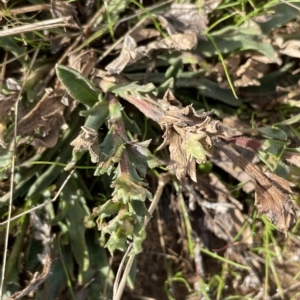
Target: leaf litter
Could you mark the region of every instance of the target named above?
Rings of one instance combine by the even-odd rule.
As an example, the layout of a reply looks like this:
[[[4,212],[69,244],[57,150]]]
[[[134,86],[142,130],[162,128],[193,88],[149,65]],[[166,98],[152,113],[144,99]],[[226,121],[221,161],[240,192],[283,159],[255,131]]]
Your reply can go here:
[[[178,202],[182,199],[193,204],[189,212],[195,218],[192,211],[200,211],[203,218],[203,228],[192,228],[194,236],[201,240],[201,248],[212,250],[206,231],[226,244],[223,258],[247,267],[248,275],[243,275],[243,284],[237,279],[232,279],[231,292],[247,294],[257,298],[260,294],[262,265],[272,264],[267,257],[258,262],[249,259],[254,252],[253,226],[260,226],[257,220],[251,218],[251,212],[241,194],[233,197],[225,183],[229,175],[243,185],[243,191],[250,199],[255,188],[255,203],[259,216],[265,215],[278,229],[286,234],[296,223],[299,212],[295,202],[297,186],[291,180],[289,163],[299,168],[296,128],[288,131],[288,127],[298,123],[296,98],[299,88],[296,70],[286,71],[293,85],[289,85],[283,76],[274,69],[284,65],[286,57],[293,59],[299,51],[298,42],[288,28],[290,36],[282,38],[278,28],[266,39],[263,34],[271,23],[280,26],[286,24],[275,17],[269,16],[258,23],[250,20],[238,28],[231,28],[228,36],[216,31],[215,40],[219,53],[226,56],[223,64],[209,58],[206,71],[193,76],[195,81],[203,79],[215,82],[225,90],[230,88],[228,81],[228,70],[238,96],[240,109],[235,116],[231,109],[220,104],[220,98],[207,81],[203,81],[202,92],[196,95],[185,78],[187,94],[177,81],[156,88],[152,82],[147,82],[147,73],[152,72],[154,76],[162,72],[157,62],[159,57],[167,64],[167,57],[188,54],[213,57],[216,49],[197,52],[210,41],[205,36],[209,22],[209,12],[215,17],[225,8],[217,8],[221,1],[205,1],[204,7],[199,8],[198,4],[172,4],[165,12],[148,15],[144,23],[128,35],[123,28],[124,40],[119,56],[104,65],[96,65],[98,56],[94,53],[74,52],[66,65],[56,64],[57,77],[52,89],[46,89],[43,97],[27,100],[24,92],[17,127],[17,135],[23,138],[18,141],[18,152],[29,143],[41,157],[50,158],[48,148],[55,148],[64,133],[68,132],[74,114],[81,114],[84,125],[76,124],[71,141],[65,142],[73,147],[73,155],[67,159],[66,171],[77,167],[78,162],[87,162],[85,152],[89,154],[91,163],[96,164],[94,175],[99,176],[106,173],[111,178],[110,182],[100,183],[101,189],[92,187],[93,195],[96,191],[106,195],[97,207],[78,195],[71,195],[84,205],[76,220],[79,225],[81,253],[77,252],[74,238],[72,250],[81,269],[79,275],[72,269],[71,280],[80,285],[87,284],[92,277],[84,274],[84,266],[79,255],[95,247],[106,257],[102,251],[104,245],[112,254],[117,249],[125,251],[128,239],[133,243],[132,255],[142,252],[139,263],[141,267],[147,263],[142,249],[147,249],[155,229],[146,236],[143,220],[148,215],[147,204],[155,190],[155,177],[146,169],[165,166],[157,173],[160,177],[165,171],[175,175],[172,183],[165,187],[167,195]],[[7,178],[10,162],[8,153],[12,138],[10,115],[19,90],[15,90],[13,82],[6,82],[10,95],[3,94],[0,103],[0,113],[1,177]],[[165,214],[157,220],[168,224],[167,212],[181,224],[174,232],[181,232],[181,246],[185,249],[184,259],[199,266],[184,240],[191,234],[183,205],[176,204],[176,209],[171,209],[169,200]],[[68,17],[73,25],[68,29],[70,33],[82,26],[76,6],[55,1],[51,8],[52,18]],[[253,92],[261,95],[263,90],[271,99],[269,109],[287,104],[291,111],[284,111],[286,119],[291,118],[290,123],[282,120],[283,113],[271,116],[272,110],[263,113],[261,103],[249,100]],[[51,32],[49,50],[53,53],[62,53],[72,40],[72,33],[68,36],[59,30]],[[126,10],[114,0],[105,8],[111,15],[100,14],[110,25],[103,31],[102,36],[108,33],[110,28],[118,29],[117,21],[121,12]],[[62,234],[65,226],[74,231],[72,218],[64,219],[66,200],[61,197],[57,216],[52,209],[51,222],[55,223],[60,217]],[[226,126],[225,119],[241,118],[250,124],[249,113],[253,108],[257,108],[255,129],[241,123],[235,128]],[[154,60],[153,67],[145,70],[144,82],[132,82],[129,78],[144,60]],[[85,241],[83,226],[100,229],[102,242],[92,246],[89,241]],[[211,172],[208,179],[199,174],[199,165],[206,166],[210,161],[228,174],[216,176],[216,171]],[[178,78],[186,70],[191,73],[201,71],[200,60],[193,64],[188,60],[177,69]],[[90,186],[82,177],[94,174],[76,175],[76,181],[80,190],[87,194]],[[62,181],[57,173],[43,173],[50,184],[54,183],[54,190]],[[165,235],[165,228],[157,233],[170,243],[170,252],[175,237],[173,231]],[[174,261],[190,278],[189,283],[193,281],[193,267],[180,266],[178,256]],[[25,293],[48,278],[39,275],[21,293]],[[152,120],[152,133],[148,133],[141,121],[142,115]],[[215,275],[204,272],[200,281],[208,285]],[[5,34],[26,34],[28,28],[21,27]],[[198,95],[208,98],[209,105],[201,105]],[[188,294],[177,285],[173,295]],[[98,36],[107,47],[111,41],[108,34],[105,38]],[[272,268],[274,278],[266,278],[278,285],[278,276]],[[151,276],[165,276],[164,272],[156,269]],[[177,195],[171,190],[175,188],[176,177],[180,186]],[[268,166],[274,173],[266,172],[260,160]],[[225,55],[226,48],[232,49],[233,55]],[[103,290],[103,286],[92,285],[98,292]],[[141,296],[148,294],[150,289],[139,291]],[[268,44],[263,50],[258,47],[260,42]],[[68,243],[64,241],[59,247],[66,249]],[[87,18],[93,4],[85,10]],[[161,252],[159,245],[150,250]],[[14,55],[13,42],[8,49]],[[65,262],[71,271],[73,262]],[[230,282],[230,276],[226,275],[222,280]],[[206,294],[203,290],[194,288],[201,295]],[[271,289],[263,291],[264,295],[275,291]],[[20,195],[29,201],[24,190]],[[19,294],[14,294],[11,299],[19,299]],[[203,192],[210,189],[210,198]],[[278,78],[276,85],[268,84]],[[253,29],[259,33],[254,39]],[[265,227],[271,226],[263,218]],[[273,233],[268,233],[268,239],[274,237]],[[278,97],[274,96],[279,89],[281,93]],[[146,130],[144,134],[145,140],[141,136],[142,130]],[[94,208],[91,214],[87,206]],[[25,155],[21,160],[31,159]],[[54,288],[59,291],[58,282]],[[220,298],[212,292],[212,297]],[[167,255],[163,260],[166,264]]]

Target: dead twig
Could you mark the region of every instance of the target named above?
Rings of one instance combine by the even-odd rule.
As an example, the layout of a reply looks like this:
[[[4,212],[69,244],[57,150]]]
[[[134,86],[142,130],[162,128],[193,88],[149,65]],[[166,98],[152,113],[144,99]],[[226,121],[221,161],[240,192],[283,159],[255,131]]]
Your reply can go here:
[[[27,295],[32,291],[36,290],[51,274],[50,272],[51,264],[51,260],[49,255],[48,254],[45,256],[45,260],[43,270],[40,274],[38,273],[34,274],[34,276],[30,283],[26,288],[21,291],[15,293],[10,297],[6,299],[8,300],[17,300],[21,299]]]

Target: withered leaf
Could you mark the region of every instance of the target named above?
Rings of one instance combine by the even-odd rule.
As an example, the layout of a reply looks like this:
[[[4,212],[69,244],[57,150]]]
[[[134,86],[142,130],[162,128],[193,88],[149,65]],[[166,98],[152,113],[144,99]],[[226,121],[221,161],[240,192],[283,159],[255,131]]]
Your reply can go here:
[[[214,149],[213,155],[210,161],[220,168],[222,169],[229,174],[234,178],[236,178],[238,181],[243,183],[243,187],[242,188],[244,192],[249,193],[253,192],[255,188],[255,186],[250,177],[247,173],[240,168],[230,159],[223,152],[218,149]]]
[[[51,46],[51,53],[54,54],[58,53],[59,51],[65,47],[70,44],[71,40],[72,39],[68,36],[54,36],[50,38]]]
[[[123,47],[119,56],[113,61],[108,65],[107,65],[105,69],[110,73],[113,74],[117,74],[121,73],[124,68],[128,65],[130,65],[145,56],[145,51],[146,51],[145,47],[137,47],[136,41],[129,35],[127,35],[124,39]]]
[[[158,151],[168,145],[169,147],[171,161],[167,169],[174,169],[177,178],[182,182],[187,175],[194,181],[197,181],[196,174],[196,163],[204,163],[207,156],[210,156],[209,151],[212,145],[210,134],[216,134],[217,130],[218,122],[212,121],[209,116],[211,112],[201,114],[197,114],[191,106],[182,107],[179,101],[174,96],[172,92],[168,90],[163,99],[159,102],[164,113],[164,116],[159,119],[159,125],[166,130],[163,136],[164,142],[159,146]]]
[[[57,1],[51,1],[51,10],[50,10],[53,17],[54,18],[62,17],[72,15],[75,16],[73,17],[77,16],[77,12],[75,7],[70,3],[62,1]]]
[[[82,130],[78,136],[71,142],[71,146],[73,146],[73,155],[72,160],[65,168],[67,171],[73,168],[78,159],[87,151],[89,151],[91,157],[91,161],[95,163],[99,161],[98,146],[98,132],[94,129],[82,126],[81,128]]]
[[[295,224],[297,217],[297,213],[291,199],[291,194],[292,192],[290,188],[292,184],[274,174],[268,176],[268,174],[264,174],[231,147],[219,139],[215,137],[213,140],[215,145],[221,150],[243,170],[249,175],[254,182],[256,187],[255,198],[255,203],[258,209],[259,214],[265,214],[270,221],[277,226],[278,230],[286,232]]]
[[[194,182],[195,180],[196,182],[196,173],[195,166],[196,168],[195,159],[188,157],[187,153],[182,145],[182,137],[178,134],[176,134],[172,129],[171,133],[169,130],[169,138],[166,134],[167,132],[166,130],[165,135],[164,134],[163,138],[167,138],[169,145],[170,157],[171,161],[167,169],[174,169],[176,177],[180,180],[182,181],[188,174]]]
[[[278,230],[285,232],[291,228],[295,224],[296,220],[296,212],[291,200],[289,194],[285,193],[276,185],[272,186],[272,182],[270,182],[270,186],[263,186],[256,181],[255,199],[255,203],[258,209],[259,215],[264,214],[271,222],[277,226]]]
[[[184,34],[175,34],[157,41],[149,43],[147,46],[143,46],[137,47],[136,41],[129,35],[125,36],[123,47],[119,57],[118,57],[108,65],[105,68],[109,74],[120,74],[126,66],[128,66],[136,62],[142,58],[150,55],[154,50],[165,49],[190,50],[194,48],[197,44],[197,38],[196,34],[192,33],[188,33]]]
[[[288,56],[299,58],[300,54],[300,41],[298,40],[289,40],[285,42],[283,42],[283,39],[278,38],[278,43],[280,47],[281,48],[280,53],[284,54]]]
[[[32,145],[36,147],[40,147],[51,148],[55,146],[58,140],[60,131],[62,127],[65,123],[65,120],[63,116],[62,111],[58,111],[52,116],[48,119],[48,125],[47,129],[51,129],[47,132],[44,128],[44,131],[42,136],[35,135],[33,140]]]
[[[54,116],[58,112],[64,110],[65,106],[60,101],[62,97],[63,93],[62,91],[56,91],[55,93],[51,92],[45,94],[41,101],[26,115],[18,122],[17,127],[17,134],[20,135],[30,134],[40,127],[43,127],[44,130],[48,132],[51,130],[48,120]]]
[[[169,11],[168,11],[162,15],[174,28],[176,30],[182,32],[193,32],[197,34],[203,32],[206,28],[208,21],[207,17],[204,12],[200,13],[199,6],[194,4],[172,4]]]
[[[8,78],[6,81],[7,88],[11,91],[12,91],[16,92],[21,90],[21,86],[20,85],[14,78]]]

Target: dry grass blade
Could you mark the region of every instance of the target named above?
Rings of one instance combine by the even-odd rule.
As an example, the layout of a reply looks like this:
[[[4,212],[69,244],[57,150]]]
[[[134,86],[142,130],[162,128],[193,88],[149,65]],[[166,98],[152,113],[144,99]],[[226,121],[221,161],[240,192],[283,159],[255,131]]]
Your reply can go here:
[[[0,37],[4,37],[9,36],[20,34],[27,32],[29,32],[41,30],[46,30],[54,28],[65,27],[78,28],[78,26],[74,21],[71,15],[67,17],[57,18],[55,19],[38,22],[31,24],[15,27],[16,28],[7,29],[0,31]]]
[[[15,123],[13,134],[13,153],[14,153],[11,164],[10,188],[10,192],[8,212],[5,237],[4,250],[2,269],[1,275],[0,292],[0,296],[2,296],[2,292],[4,287],[5,274],[6,268],[6,264],[8,245],[11,218],[13,201],[14,184],[15,178],[15,170],[17,150],[17,124],[19,108],[19,104],[26,80],[28,77],[29,73],[32,68],[40,49],[41,48],[37,47],[32,60],[28,71],[25,75],[25,80],[22,86],[19,91],[19,93],[15,102],[15,108],[14,125]]]

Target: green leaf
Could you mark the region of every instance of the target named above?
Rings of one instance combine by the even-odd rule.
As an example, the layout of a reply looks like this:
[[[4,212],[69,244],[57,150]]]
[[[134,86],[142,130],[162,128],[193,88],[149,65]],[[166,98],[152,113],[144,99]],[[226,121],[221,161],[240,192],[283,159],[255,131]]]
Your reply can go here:
[[[0,145],[0,181],[1,181],[7,178],[9,173],[8,172],[11,165],[13,155],[13,151],[11,149],[13,141],[11,141],[11,142],[6,148],[2,148]]]
[[[165,79],[167,80],[171,78],[175,79],[178,78],[180,73],[182,72],[183,68],[183,63],[181,58],[178,58],[175,62],[174,64],[170,65],[166,72],[165,73]]]
[[[100,209],[97,213],[97,215],[99,215],[103,218],[108,217],[118,212],[121,206],[121,203],[115,202],[111,201],[113,200],[109,200],[104,203],[106,204],[101,205]]]
[[[195,80],[197,79],[183,80],[184,79],[177,80],[177,87],[194,87],[198,89],[199,93],[207,97],[210,97],[232,106],[240,106],[242,103],[240,99],[236,99],[233,95],[231,91],[222,88],[216,83],[208,79],[204,78],[202,78]]]
[[[108,112],[108,105],[107,101],[103,101],[101,102],[97,102],[91,109],[83,111],[80,112],[80,115],[86,117],[85,125],[83,126],[90,128],[91,128],[97,131],[102,125],[105,122],[109,115]]]
[[[278,128],[274,127],[260,127],[255,129],[261,134],[267,137],[267,138],[271,138],[280,140],[285,141],[287,140],[287,136],[285,132],[282,130]]]
[[[125,204],[132,200],[136,200],[145,201],[147,197],[148,199],[152,199],[152,195],[151,194],[148,190],[143,187],[141,182],[134,182],[128,175],[124,174],[123,174],[115,180],[112,184],[111,187],[115,189],[113,193],[114,197],[115,196],[121,201]]]
[[[157,157],[152,154],[148,148],[149,144],[150,144],[151,140],[131,144],[126,147],[130,163],[131,163],[134,168],[136,168],[142,178],[146,176],[147,168],[154,168],[163,164]]]
[[[114,276],[113,272],[109,263],[107,252],[100,244],[98,234],[94,230],[93,234],[88,236],[87,243],[89,255],[90,262],[98,262],[90,264],[89,272],[90,276],[91,284],[88,289],[88,298],[86,299],[112,299],[112,295],[111,295]],[[105,298],[104,298],[103,291],[106,291]]]
[[[66,276],[64,266],[69,270],[74,268],[72,256],[69,247],[61,246],[62,256],[63,257],[53,260],[51,267],[51,279],[45,281],[45,288],[40,291],[41,295],[38,295],[36,299],[44,299],[53,300],[57,299],[57,295],[59,295],[66,287]],[[38,294],[40,289],[37,289]]]
[[[68,209],[67,208],[68,213],[66,217],[66,221],[68,228],[68,232],[70,240],[70,245],[74,256],[79,267],[79,274],[78,280],[80,285],[87,283],[85,276],[89,268],[90,263],[88,255],[88,251],[85,239],[85,233],[84,220],[85,216],[89,214],[89,211],[85,203],[85,198],[78,193],[77,188],[76,179],[72,177],[68,182],[65,187],[61,194],[60,201],[64,201],[67,205]]]
[[[14,242],[13,246],[10,250],[10,253],[6,263],[6,276],[5,278],[7,282],[11,282],[12,286],[14,284],[18,286],[19,286],[19,274],[21,271],[21,259],[20,254],[22,251],[24,245],[25,239],[28,223],[28,217],[27,215],[19,228],[19,232],[16,236],[16,240]]]
[[[118,102],[111,102],[109,105],[109,110],[110,122],[113,123],[122,120],[122,111],[123,109],[120,103]]]
[[[123,235],[118,235],[115,231],[113,232],[112,232],[110,237],[105,246],[106,247],[107,247],[110,252],[111,253],[112,253],[117,249],[121,251],[124,251],[126,246],[126,241],[127,237]]]
[[[113,93],[117,96],[121,96],[121,98],[123,94],[125,96],[133,95],[139,99],[143,98],[140,96],[143,94],[147,94],[152,93],[156,96],[157,92],[156,88],[153,83],[149,83],[145,85],[140,85],[135,82],[130,82],[132,83],[121,84],[113,86],[110,90]]]
[[[106,173],[111,174],[115,164],[116,163],[120,161],[123,151],[125,148],[125,146],[122,139],[119,135],[114,134],[115,130],[112,126],[100,147],[99,164],[94,174],[95,176],[100,175]]]
[[[206,156],[205,151],[201,143],[201,142],[198,141],[198,138],[190,138],[190,139],[183,141],[182,146],[185,150],[186,148],[186,152],[197,160],[197,163],[201,164],[207,160]]]
[[[291,125],[299,122],[300,120],[300,114],[298,114],[293,117],[289,119],[285,120],[284,121],[273,124],[274,125]]]
[[[141,135],[141,133],[140,129],[135,121],[128,117],[124,110],[122,112],[122,117],[124,124],[125,128],[129,130],[130,132],[135,133],[139,135]]]
[[[14,37],[9,36],[7,37],[0,37],[0,47],[4,49],[9,53],[12,53],[18,60],[22,65],[25,70],[27,70],[29,65],[29,63],[24,57],[25,51],[26,53],[26,49],[25,47],[21,47],[16,41]]]
[[[242,105],[242,101],[240,99],[236,99],[233,95],[231,91],[226,89],[221,88],[218,83],[203,77],[198,79],[197,73],[193,72],[184,72],[179,74],[179,76],[176,80],[176,88],[197,88],[200,94],[220,101],[226,104],[236,107]],[[150,73],[148,76],[148,80],[153,83],[157,84],[161,84],[165,82],[164,74],[160,73]],[[144,77],[144,73],[136,73],[134,74],[130,74],[130,77],[134,80],[140,80]],[[124,92],[122,89],[122,93],[126,93],[126,88]],[[141,98],[140,93],[139,96]]]
[[[266,22],[260,24],[260,26],[264,34],[267,35],[273,30],[276,28],[278,28],[299,16],[299,11],[300,5],[295,2],[291,5],[284,3],[279,4],[274,7],[274,11],[272,15],[272,18]],[[294,6],[298,6],[298,10],[296,7]]]
[[[139,200],[131,200],[131,202],[130,203],[137,216],[139,216],[143,218],[146,216],[150,218],[152,217],[148,211],[146,207],[144,202]]]
[[[286,147],[286,143],[271,139],[266,139],[262,145],[262,149],[264,149],[258,152],[259,158],[274,172],[277,168],[279,163],[282,155]]]
[[[131,268],[130,271],[129,275],[127,279],[127,284],[131,290],[133,290],[135,286],[135,282],[137,273],[138,272],[137,263],[137,257],[134,257],[134,260]]]
[[[68,158],[70,154],[70,149],[71,149],[70,145],[67,144],[67,145],[63,147],[61,153],[56,155],[56,159],[54,162],[54,164],[49,167],[47,167],[45,171],[36,179],[35,183],[31,185],[29,189],[26,197],[29,198],[34,198],[39,195],[44,190],[49,187],[50,184],[60,175],[62,168],[62,167],[55,164],[55,162],[60,163],[64,163]]]
[[[65,87],[69,95],[75,99],[88,107],[92,107],[98,100],[98,95],[101,91],[94,86],[88,79],[83,76],[77,71],[69,67],[58,64],[56,64],[56,69],[57,75],[60,80]]]
[[[139,232],[139,234],[134,235],[133,244],[133,248],[130,252],[129,255],[135,255],[142,252],[142,244],[144,241],[146,237],[146,233],[145,228],[142,228]]]
[[[226,34],[226,37],[222,37],[216,36],[214,38],[214,43],[216,44],[218,51],[224,54],[231,53],[239,49],[242,50],[255,50],[263,54],[271,59],[275,59],[275,51],[271,44],[266,43],[262,41],[263,36],[251,35],[241,34],[234,30],[233,32]],[[218,55],[217,51],[213,44],[209,41],[203,41],[197,46],[197,51],[208,57]]]

